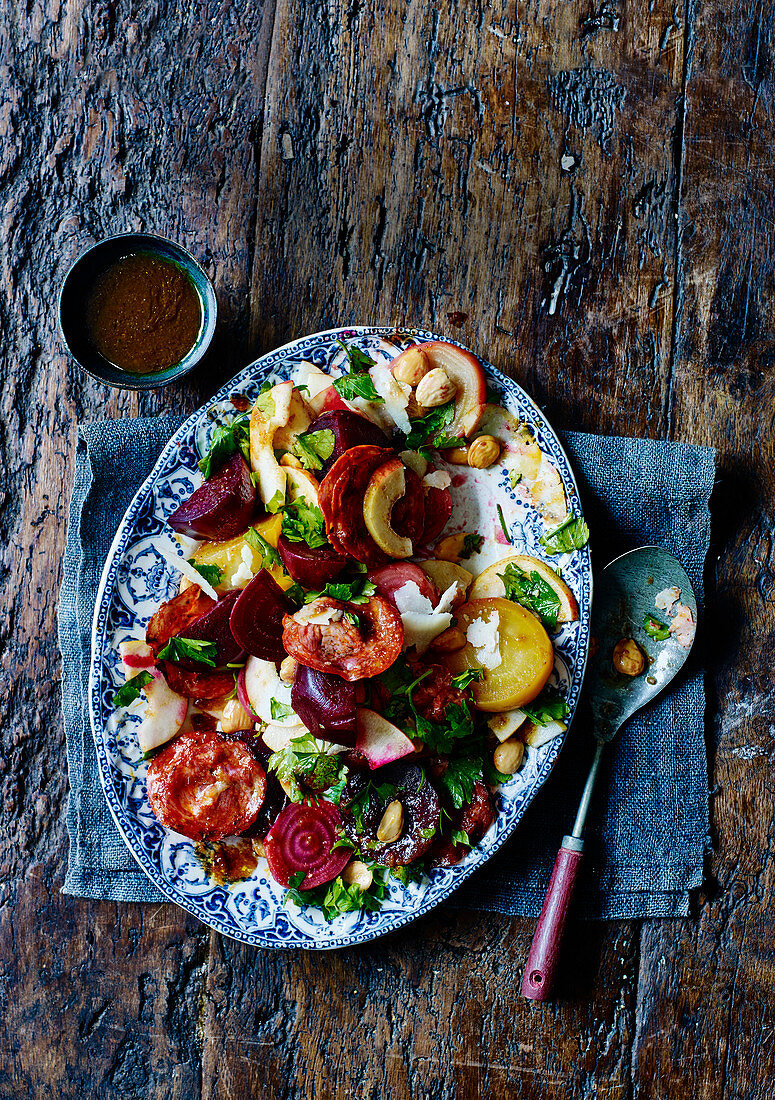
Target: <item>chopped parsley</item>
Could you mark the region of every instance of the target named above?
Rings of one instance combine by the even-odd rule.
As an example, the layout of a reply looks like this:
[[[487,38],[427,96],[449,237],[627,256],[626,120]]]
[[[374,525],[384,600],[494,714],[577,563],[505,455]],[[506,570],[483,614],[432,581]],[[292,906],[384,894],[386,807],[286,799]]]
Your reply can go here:
[[[503,573],[499,574],[504,583],[506,598],[523,606],[534,613],[550,630],[556,628],[561,602],[559,596],[551,585],[536,571],[526,572],[511,561],[506,566]]]
[[[656,640],[666,640],[670,635],[670,631],[669,626],[652,616],[647,615],[644,620],[643,627],[646,633],[652,638]]]
[[[450,425],[454,419],[455,403],[454,398],[445,404],[432,409],[423,417],[411,421],[411,430],[406,438],[406,448],[412,450],[418,450],[423,447],[428,448],[438,447],[436,440],[446,440],[451,438],[442,430]],[[455,442],[446,445],[453,446],[462,445],[463,441],[461,443]]]
[[[529,720],[536,725],[545,726],[554,721],[562,721],[569,713],[569,708],[564,698],[553,687],[546,687],[532,704],[520,707]]]
[[[204,579],[208,583],[214,587],[219,584],[223,576],[223,571],[216,565],[198,563],[195,559],[188,559],[189,562]]]
[[[501,505],[497,503],[496,508],[499,520],[505,537],[508,543],[511,544],[512,540],[504,517]]]
[[[449,760],[446,770],[437,782],[439,786],[447,791],[454,807],[459,809],[471,802],[475,783],[482,779],[483,761],[481,757],[475,758],[460,757]]]
[[[376,586],[363,575],[350,582],[329,582],[322,590],[306,592],[304,599],[304,603],[309,603],[321,596],[327,596],[334,599],[359,605],[364,604],[376,593]]]
[[[484,542],[484,536],[477,534],[466,534],[464,538],[462,552],[462,558],[468,558],[480,551]]]
[[[267,504],[265,506],[267,511],[272,514],[275,514],[281,510],[285,504],[285,495],[282,490],[278,489]]]
[[[249,527],[244,535],[245,542],[260,553],[262,559],[262,563],[265,568],[280,567],[282,563],[279,554],[276,549],[269,544],[254,527]]]
[[[339,914],[358,910],[374,910],[379,909],[388,892],[386,881],[388,873],[387,869],[372,866],[372,883],[365,892],[358,884],[345,884],[341,875],[331,882],[308,890],[300,889],[304,876],[303,871],[289,877],[289,886],[284,899],[284,903],[292,902],[301,907],[311,905],[319,907],[322,911],[326,920],[330,922]]]
[[[271,718],[275,721],[282,721],[290,716],[294,713],[291,705],[285,704],[273,698],[270,700],[270,710]]]
[[[300,497],[284,506],[282,520],[282,533],[284,537],[294,542],[303,542],[312,549],[320,547],[327,543],[324,517],[320,509]]]
[[[462,691],[466,689],[471,683],[482,679],[485,671],[481,668],[469,668],[452,679],[452,686]]]
[[[427,747],[438,753],[448,753],[454,750],[458,742],[470,737],[474,731],[474,720],[467,702],[459,704],[453,703],[447,707],[443,722],[435,722],[424,717],[415,710],[416,735]]]
[[[589,540],[589,529],[583,518],[570,515],[566,520],[552,530],[542,535],[539,541],[549,555],[568,553],[586,546]]]
[[[190,639],[173,636],[159,653],[158,658],[177,662],[188,660],[216,667],[218,655],[218,648],[216,643],[198,639]]]
[[[237,415],[230,423],[221,425],[216,428],[208,452],[201,457],[198,466],[207,481],[237,450],[241,451],[247,462],[249,462],[249,435],[250,413],[245,412]]]
[[[294,802],[301,802],[309,795],[309,791],[326,792],[328,800],[338,803],[347,775],[347,769],[340,757],[321,751],[312,735],[306,734],[291,740],[280,750],[271,755],[267,765],[285,785],[289,798]]]
[[[148,685],[153,679],[152,673],[145,671],[141,671],[126,682],[116,691],[113,697],[112,703],[115,708],[126,707],[136,700],[140,696],[142,688]]]
[[[303,433],[297,436],[291,447],[292,452],[301,462],[305,469],[316,471],[321,470],[324,462],[332,456],[335,446],[335,439],[334,432],[329,429],[322,429],[317,431]]]
[[[519,471],[512,468],[509,472],[509,483],[512,490],[522,481],[523,477],[522,473]]]
[[[377,402],[382,402],[383,398],[378,394],[368,370],[376,363],[370,356],[354,346],[344,344],[342,341],[336,341],[345,352],[347,356],[349,372],[334,380],[332,385],[343,399],[350,400],[360,397],[368,401]]]

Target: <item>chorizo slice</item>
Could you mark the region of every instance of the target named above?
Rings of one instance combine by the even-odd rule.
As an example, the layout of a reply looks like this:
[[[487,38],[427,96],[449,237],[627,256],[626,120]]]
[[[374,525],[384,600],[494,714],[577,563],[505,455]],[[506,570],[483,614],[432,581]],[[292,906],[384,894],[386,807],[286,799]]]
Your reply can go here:
[[[379,783],[378,791],[367,777],[359,773],[352,773],[343,792],[340,806],[346,835],[358,847],[366,845],[363,850],[378,864],[389,867],[404,866],[423,856],[431,847],[434,835],[440,824],[441,801],[437,790],[417,765],[400,763],[382,767],[370,777]],[[402,805],[403,823],[401,834],[395,841],[385,844],[378,840],[379,825],[388,803],[398,800]]]
[[[217,840],[242,834],[255,823],[266,794],[266,775],[262,767],[242,742],[226,739],[212,729],[194,731],[180,735],[151,761],[148,768],[147,791],[152,810],[162,825],[196,841]]]
[[[379,549],[367,529],[363,515],[363,502],[366,489],[373,473],[394,455],[390,449],[371,445],[361,445],[350,449],[340,456],[323,480],[319,493],[319,500],[326,524],[327,535],[332,546],[340,552],[370,566],[381,564],[389,560],[388,556]]]
[[[161,605],[148,622],[146,629],[146,640],[156,655],[169,641],[174,636],[182,634],[185,629],[210,611],[215,605],[215,601],[204,593],[198,585],[192,585]]]
[[[402,620],[396,609],[383,597],[375,595],[364,604],[352,604],[326,597],[319,597],[292,615],[285,615],[283,622],[283,645],[288,654],[307,667],[337,675],[346,680],[351,681],[377,676],[395,662],[401,651],[404,635]]]

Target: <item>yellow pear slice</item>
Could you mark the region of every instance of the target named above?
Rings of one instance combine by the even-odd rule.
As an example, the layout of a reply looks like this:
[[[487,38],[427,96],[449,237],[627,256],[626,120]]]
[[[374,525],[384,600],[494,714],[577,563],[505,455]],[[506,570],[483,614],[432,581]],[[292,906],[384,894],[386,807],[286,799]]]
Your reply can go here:
[[[397,559],[410,557],[414,551],[410,538],[399,535],[391,526],[391,515],[394,505],[405,493],[405,468],[400,459],[394,458],[379,467],[372,476],[366,489],[363,506],[364,520],[369,533],[379,548],[392,557]]]

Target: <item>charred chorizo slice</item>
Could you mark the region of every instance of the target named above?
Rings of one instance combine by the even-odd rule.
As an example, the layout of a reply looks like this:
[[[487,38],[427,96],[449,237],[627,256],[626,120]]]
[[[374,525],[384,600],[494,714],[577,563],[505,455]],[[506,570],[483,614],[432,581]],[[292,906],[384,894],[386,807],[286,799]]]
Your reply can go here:
[[[193,585],[160,606],[149,621],[146,630],[146,640],[156,656],[160,652],[173,636],[180,635],[188,627],[215,607],[215,601],[203,593],[199,585]]]
[[[242,742],[225,738],[214,730],[198,730],[180,735],[149,763],[147,789],[152,810],[162,825],[196,841],[217,840],[242,834],[256,822],[266,791],[266,775],[262,767]]]
[[[307,667],[337,675],[349,682],[376,676],[391,666],[400,654],[404,636],[402,620],[398,612],[384,597],[374,596],[364,604],[351,604],[328,597],[320,597],[306,605],[293,615],[285,615],[283,622],[283,645],[288,654]]]
[[[367,530],[363,514],[363,502],[366,489],[373,473],[394,454],[390,449],[368,445],[352,447],[336,461],[323,480],[319,493],[319,503],[325,519],[327,536],[333,547],[338,551],[370,566],[381,564],[389,560],[387,555],[380,550]]]

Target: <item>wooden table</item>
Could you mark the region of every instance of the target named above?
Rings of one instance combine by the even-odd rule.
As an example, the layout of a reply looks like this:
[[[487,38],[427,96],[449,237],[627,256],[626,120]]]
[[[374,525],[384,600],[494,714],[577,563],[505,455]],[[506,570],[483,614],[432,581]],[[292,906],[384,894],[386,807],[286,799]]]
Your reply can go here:
[[[775,632],[773,399],[775,395],[774,4],[715,0],[537,0],[493,5],[229,0],[144,5],[102,0],[2,0],[0,134],[4,480],[2,523],[2,1025],[0,1097],[245,1098],[647,1097],[691,1100],[772,1097],[775,1060],[773,691],[769,649]],[[175,907],[86,902],[59,894],[66,860],[66,770],[55,615],[78,420],[194,409],[245,362],[295,336],[351,321],[423,326],[462,339],[522,383],[559,427],[693,441],[719,448],[705,623],[714,850],[691,920],[583,924],[573,931],[575,968],[555,1003],[533,1007],[518,992],[534,922],[445,910],[380,942],[335,954],[271,953],[224,940]],[[215,279],[222,309],[217,345],[207,365],[185,384],[142,396],[112,391],[84,377],[64,358],[55,328],[56,292],[70,260],[91,241],[130,228],[162,232],[192,249]]]

